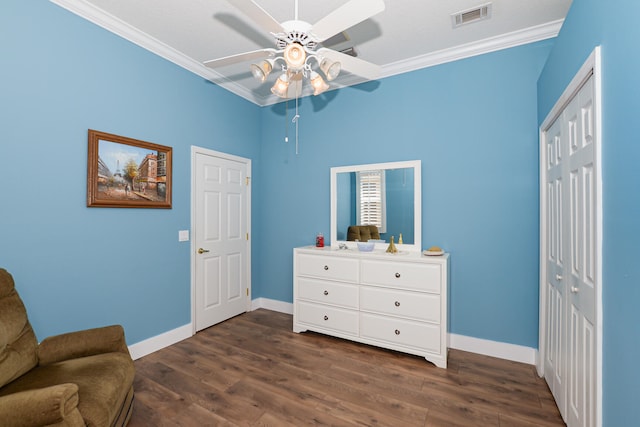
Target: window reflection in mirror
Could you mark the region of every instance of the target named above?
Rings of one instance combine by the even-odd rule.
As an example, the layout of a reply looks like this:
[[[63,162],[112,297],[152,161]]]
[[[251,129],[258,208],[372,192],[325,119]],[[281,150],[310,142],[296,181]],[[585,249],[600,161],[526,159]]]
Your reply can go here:
[[[376,225],[380,234],[380,238],[386,242],[390,242],[390,236],[394,236],[397,244],[401,232],[403,237],[403,244],[414,244],[414,168],[402,168],[400,169],[376,170],[337,173],[337,240],[347,240],[347,228],[352,225]]]
[[[380,248],[386,247],[393,235],[397,244],[401,233],[405,250],[421,250],[421,180],[420,161],[406,161],[375,164],[337,167],[331,168],[331,228],[332,245],[343,243],[350,244],[347,234],[349,227],[355,225],[376,224],[380,233]]]

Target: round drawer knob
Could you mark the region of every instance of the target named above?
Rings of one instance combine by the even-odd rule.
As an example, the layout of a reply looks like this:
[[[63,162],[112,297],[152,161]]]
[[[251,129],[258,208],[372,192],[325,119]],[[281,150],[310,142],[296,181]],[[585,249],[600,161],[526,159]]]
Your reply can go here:
[[[397,328],[395,331],[395,335],[400,335],[400,332]]]
[[[402,277],[401,276],[400,273],[395,273],[395,277],[398,278]]]
[[[395,301],[394,305],[397,307],[401,306],[400,305],[400,302],[399,301]]]
[[[328,316],[326,314],[324,317],[325,322],[326,321],[328,320]]]
[[[326,290],[322,293],[326,296],[329,294],[327,290]]]
[[[329,269],[330,268],[326,265],[325,264],[324,269],[325,271]]]

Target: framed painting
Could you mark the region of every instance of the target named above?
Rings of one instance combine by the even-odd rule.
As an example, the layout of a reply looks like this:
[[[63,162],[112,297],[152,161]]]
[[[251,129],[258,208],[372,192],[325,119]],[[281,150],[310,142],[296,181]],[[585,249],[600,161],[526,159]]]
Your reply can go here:
[[[160,145],[90,129],[88,132],[87,207],[153,208],[172,208],[172,148]]]

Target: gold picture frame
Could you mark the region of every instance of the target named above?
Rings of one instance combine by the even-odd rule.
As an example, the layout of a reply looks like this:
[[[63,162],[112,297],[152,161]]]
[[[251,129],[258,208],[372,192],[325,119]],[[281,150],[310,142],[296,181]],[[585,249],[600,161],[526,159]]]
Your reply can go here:
[[[172,205],[172,148],[160,145],[95,130],[88,129],[87,207],[142,208],[161,208],[170,209]]]

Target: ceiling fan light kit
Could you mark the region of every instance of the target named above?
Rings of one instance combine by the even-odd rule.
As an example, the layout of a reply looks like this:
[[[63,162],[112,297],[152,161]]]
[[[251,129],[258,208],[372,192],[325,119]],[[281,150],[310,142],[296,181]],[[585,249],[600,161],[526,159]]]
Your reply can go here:
[[[256,64],[251,64],[250,68],[254,77],[262,82],[265,82],[268,76],[272,70],[275,61],[270,59],[266,59]]]
[[[275,95],[282,98],[287,98],[288,89],[289,85],[289,75],[285,72],[280,75],[271,89],[271,92]]]
[[[318,95],[326,91],[330,87],[318,73],[314,71],[311,71],[310,76],[310,82],[314,90],[314,95]]]
[[[286,99],[290,98],[289,84],[292,79],[297,81],[294,97],[298,98],[302,91],[300,81],[303,77],[309,80],[314,95],[318,95],[331,88],[318,72],[313,70],[312,63],[323,73],[327,81],[332,81],[337,78],[343,68],[354,74],[370,79],[375,79],[380,73],[380,66],[326,47],[319,47],[323,41],[383,11],[385,7],[384,0],[351,0],[321,19],[314,25],[298,19],[298,0],[295,0],[295,19],[281,23],[277,21],[253,0],[226,0],[275,38],[276,49],[264,49],[203,62],[206,66],[214,68],[257,59],[261,60],[250,65],[252,76],[264,83],[278,61],[282,61],[282,72],[271,89],[274,95]]]
[[[332,61],[327,58],[323,58],[320,64],[320,68],[325,75],[328,81],[334,80],[339,74],[341,70],[341,63],[337,61]]]
[[[294,42],[290,44],[285,48],[284,53],[284,59],[287,65],[288,70],[295,72],[302,71],[306,64],[307,54],[304,49],[302,45]]]

